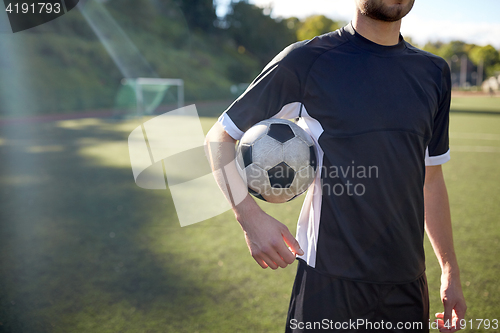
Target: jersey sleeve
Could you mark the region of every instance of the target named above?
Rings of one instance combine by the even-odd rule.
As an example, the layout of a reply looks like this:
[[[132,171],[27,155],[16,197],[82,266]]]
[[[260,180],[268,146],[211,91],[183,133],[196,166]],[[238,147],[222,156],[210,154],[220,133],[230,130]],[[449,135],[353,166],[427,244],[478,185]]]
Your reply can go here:
[[[451,77],[450,70],[447,64],[445,64],[442,75],[441,94],[437,112],[434,117],[432,136],[426,151],[425,162],[425,166],[434,166],[444,164],[450,160],[449,137],[449,115],[451,99]]]
[[[244,93],[220,116],[218,121],[222,124],[227,133],[236,140],[240,139],[244,132],[258,122],[276,116],[287,104],[301,101],[301,85],[299,75],[294,69],[290,60],[289,53],[292,46],[281,53],[267,65],[257,78],[253,81]],[[298,116],[298,111],[297,115],[287,112],[290,118]]]

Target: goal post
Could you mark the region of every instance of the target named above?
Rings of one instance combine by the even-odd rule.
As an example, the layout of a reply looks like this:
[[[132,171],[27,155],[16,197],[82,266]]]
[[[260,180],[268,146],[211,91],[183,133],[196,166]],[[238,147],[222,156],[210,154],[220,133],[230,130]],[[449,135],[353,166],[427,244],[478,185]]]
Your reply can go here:
[[[177,108],[182,108],[184,105],[184,82],[182,79],[162,78],[126,78],[122,80],[122,88],[128,88],[128,90],[132,89],[136,106],[136,111],[138,116],[148,115],[152,114],[161,104],[164,99],[166,94],[170,87],[175,86],[177,91],[176,97],[177,103]],[[127,97],[130,101],[130,96]]]

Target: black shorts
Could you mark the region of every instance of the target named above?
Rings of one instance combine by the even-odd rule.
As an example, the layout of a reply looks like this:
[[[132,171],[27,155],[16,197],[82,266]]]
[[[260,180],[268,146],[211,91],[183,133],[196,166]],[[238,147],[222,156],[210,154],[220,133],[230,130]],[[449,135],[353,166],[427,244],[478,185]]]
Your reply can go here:
[[[413,282],[401,284],[385,284],[361,282],[337,278],[319,273],[303,261],[299,259],[298,269],[292,293],[286,326],[286,333],[312,332],[410,332],[414,333],[429,332],[429,305],[427,283],[425,274]]]

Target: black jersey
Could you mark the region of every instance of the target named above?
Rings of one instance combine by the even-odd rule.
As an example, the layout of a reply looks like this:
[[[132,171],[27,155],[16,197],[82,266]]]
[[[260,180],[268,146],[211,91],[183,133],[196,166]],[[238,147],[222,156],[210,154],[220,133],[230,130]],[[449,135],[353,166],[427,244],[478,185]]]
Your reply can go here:
[[[298,223],[297,238],[305,254],[300,257],[319,272],[343,278],[380,283],[401,283],[417,279],[425,271],[423,241],[424,233],[424,208],[423,189],[426,165],[439,165],[449,160],[448,128],[451,87],[449,67],[443,59],[418,49],[405,42],[401,36],[398,45],[384,46],[372,42],[358,34],[350,24],[334,32],[291,45],[278,55],[251,84],[244,94],[237,99],[219,119],[229,135],[236,139],[257,122],[272,117],[291,119],[301,115],[299,123],[315,139],[318,156],[318,174],[305,199]]]

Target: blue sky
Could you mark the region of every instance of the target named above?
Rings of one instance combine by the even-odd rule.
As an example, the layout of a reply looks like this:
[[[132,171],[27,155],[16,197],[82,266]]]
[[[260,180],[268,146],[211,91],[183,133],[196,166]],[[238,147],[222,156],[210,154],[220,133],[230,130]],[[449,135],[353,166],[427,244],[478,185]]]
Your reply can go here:
[[[424,43],[429,40],[435,41],[437,40],[448,41],[452,39],[457,39],[482,45],[491,44],[500,49],[500,0],[416,0],[412,12],[403,20],[402,33],[406,36],[410,36],[418,43]],[[309,0],[305,1],[289,0],[250,0],[250,2],[264,7],[273,5],[272,15],[285,17],[294,16],[302,18],[314,14],[323,14],[334,19],[341,19],[348,22],[354,13],[354,0]],[[219,0],[221,13],[223,11],[223,5],[228,0]]]

